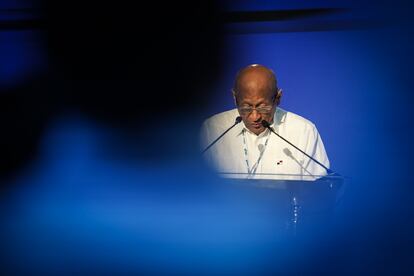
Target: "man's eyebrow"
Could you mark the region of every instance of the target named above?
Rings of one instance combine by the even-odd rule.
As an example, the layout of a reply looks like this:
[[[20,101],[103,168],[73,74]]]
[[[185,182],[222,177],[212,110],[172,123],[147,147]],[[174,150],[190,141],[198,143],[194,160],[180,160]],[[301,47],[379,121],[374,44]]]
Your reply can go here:
[[[260,105],[265,104],[265,100],[262,100],[257,103],[256,103],[255,107],[256,106]],[[248,101],[241,103],[241,105],[246,105],[253,106],[253,104],[252,104]]]

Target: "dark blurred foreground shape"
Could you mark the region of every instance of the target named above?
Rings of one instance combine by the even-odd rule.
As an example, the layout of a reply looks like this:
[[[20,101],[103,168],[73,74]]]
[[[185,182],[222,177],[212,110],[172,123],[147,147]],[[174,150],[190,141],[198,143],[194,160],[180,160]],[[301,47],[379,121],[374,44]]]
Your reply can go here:
[[[47,72],[35,74],[16,86],[2,89],[2,120],[5,134],[1,139],[2,154],[0,174],[4,177],[11,177],[36,157],[38,153],[39,140],[47,124],[56,117],[72,112],[77,112],[88,118],[112,127],[129,136],[147,141],[146,133],[160,130],[162,124],[167,128],[172,122],[190,118],[196,120],[208,100],[207,87],[218,73],[222,43],[221,29],[217,14],[219,9],[214,1],[191,2],[147,1],[134,5],[127,1],[108,2],[96,1],[40,1],[34,2],[34,9],[39,18],[40,25],[39,38],[47,59]],[[153,149],[151,155],[164,155]],[[159,137],[152,132],[152,137]]]

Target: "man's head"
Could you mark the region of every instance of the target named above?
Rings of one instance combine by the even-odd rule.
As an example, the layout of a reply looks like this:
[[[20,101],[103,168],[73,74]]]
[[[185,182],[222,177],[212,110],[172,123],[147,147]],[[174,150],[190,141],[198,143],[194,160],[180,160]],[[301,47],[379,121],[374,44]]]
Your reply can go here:
[[[241,69],[236,76],[233,91],[234,98],[240,115],[241,116],[246,127],[251,131],[257,135],[265,130],[261,123],[262,119],[271,123],[273,119],[273,115],[277,106],[279,105],[281,96],[282,95],[281,90],[277,88],[277,81],[275,75],[272,70],[264,66],[256,64],[253,64]]]

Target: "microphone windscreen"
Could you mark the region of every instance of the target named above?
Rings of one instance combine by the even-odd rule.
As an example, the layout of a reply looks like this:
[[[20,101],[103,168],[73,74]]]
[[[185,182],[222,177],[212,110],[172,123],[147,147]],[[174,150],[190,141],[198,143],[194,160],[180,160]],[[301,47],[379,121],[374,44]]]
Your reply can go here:
[[[265,121],[267,120],[262,120],[261,123],[264,127],[268,128],[270,126],[269,122]]]
[[[242,121],[242,117],[240,116],[238,116],[235,121],[236,124],[240,123]]]
[[[284,148],[283,151],[287,156],[292,157],[292,153],[288,148]]]

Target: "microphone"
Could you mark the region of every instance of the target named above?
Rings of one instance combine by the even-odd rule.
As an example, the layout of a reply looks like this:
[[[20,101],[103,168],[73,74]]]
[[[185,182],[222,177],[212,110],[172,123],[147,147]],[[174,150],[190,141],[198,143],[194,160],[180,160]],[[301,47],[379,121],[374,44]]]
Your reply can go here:
[[[236,116],[235,123],[231,126],[225,131],[217,138],[205,148],[202,152],[202,154],[203,154],[212,146],[218,141],[229,131],[238,124],[242,121],[242,117],[240,116],[238,116],[237,118]]]
[[[274,130],[266,120],[262,120],[261,122],[264,127],[267,128],[273,133],[283,140],[296,149],[305,155],[313,161],[322,167],[326,170],[328,174],[332,174],[334,172],[328,168],[318,161],[296,146],[280,135],[274,131]],[[290,150],[289,152],[291,153]]]
[[[286,155],[296,162],[301,168],[309,174],[309,175],[314,176],[311,172],[310,172],[303,166],[303,162],[299,162],[293,155],[291,151],[287,148],[284,148],[283,151]]]

